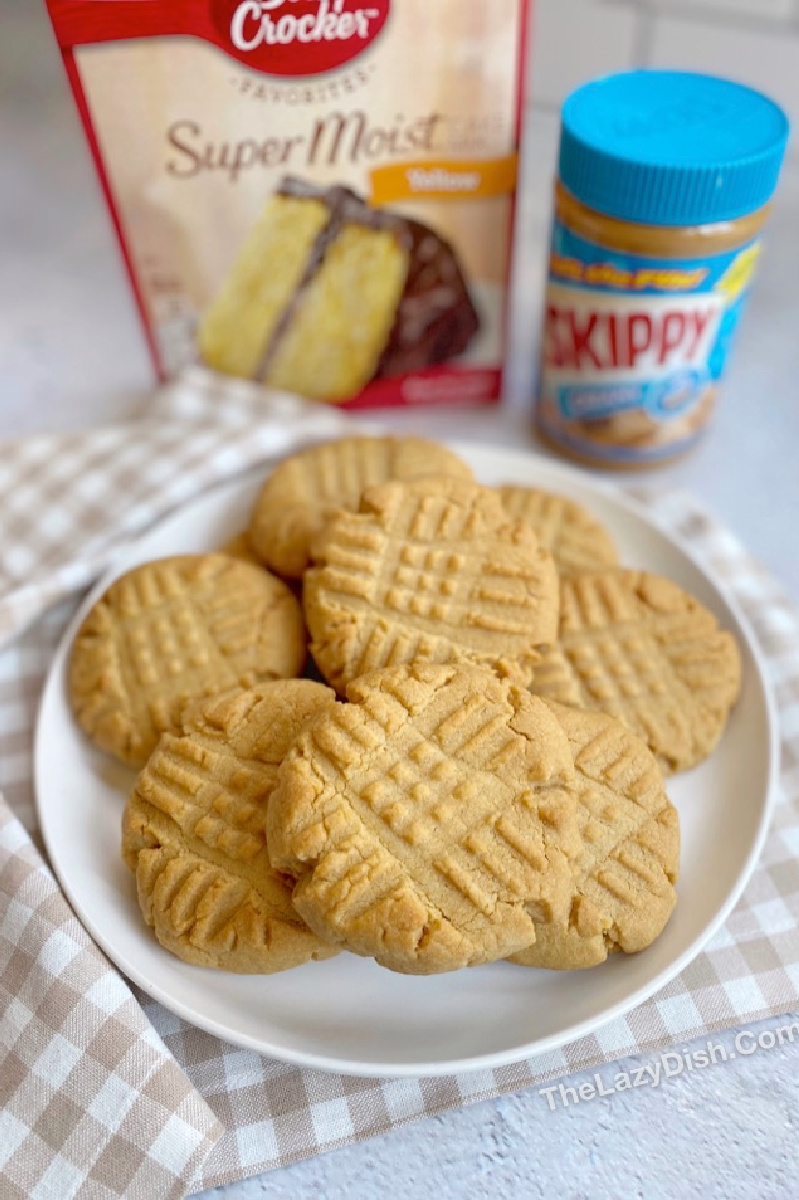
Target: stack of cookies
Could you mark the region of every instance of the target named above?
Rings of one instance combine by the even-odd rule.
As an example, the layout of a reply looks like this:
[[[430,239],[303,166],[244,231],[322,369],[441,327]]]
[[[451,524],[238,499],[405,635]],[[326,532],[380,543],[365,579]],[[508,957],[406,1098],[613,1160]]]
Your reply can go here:
[[[620,566],[614,542],[594,517],[572,501],[528,487],[483,488],[450,450],[415,438],[348,438],[300,453],[282,462],[262,487],[247,531],[218,552],[146,562],[114,582],[89,613],[76,637],[70,664],[70,695],[76,718],[98,746],[141,770],[123,816],[122,854],[133,875],[143,917],[163,946],[187,962],[239,972],[268,973],[349,950],[402,973],[436,973],[508,958],[527,967],[578,968],[601,964],[611,952],[641,952],[662,932],[674,908],[679,860],[679,820],[666,792],[667,775],[697,765],[716,746],[740,687],[740,661],[734,640],[698,601],[666,579]]]

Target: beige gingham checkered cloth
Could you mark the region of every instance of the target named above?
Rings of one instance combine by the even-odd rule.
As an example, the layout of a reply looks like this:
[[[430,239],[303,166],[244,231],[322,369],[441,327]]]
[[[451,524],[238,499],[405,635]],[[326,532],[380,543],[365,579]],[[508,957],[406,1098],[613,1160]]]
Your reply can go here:
[[[50,656],[76,603],[76,595],[105,565],[122,538],[134,535],[180,501],[255,463],[279,455],[304,439],[335,435],[345,418],[243,385],[220,385],[197,373],[162,392],[142,421],[81,434],[0,446],[0,687],[0,857],[0,1197],[45,1200],[175,1197],[279,1166],[447,1109],[541,1083],[558,1075],[799,1008],[799,613],[740,545],[682,494],[657,495],[657,519],[689,544],[726,584],[748,616],[770,669],[781,717],[782,775],[775,816],[762,857],[740,903],[704,953],[655,998],[590,1036],[518,1065],[435,1079],[375,1080],[302,1070],[226,1044],[190,1026],[127,984],[97,949],[73,914],[38,851],[32,788],[31,750],[36,706]]]

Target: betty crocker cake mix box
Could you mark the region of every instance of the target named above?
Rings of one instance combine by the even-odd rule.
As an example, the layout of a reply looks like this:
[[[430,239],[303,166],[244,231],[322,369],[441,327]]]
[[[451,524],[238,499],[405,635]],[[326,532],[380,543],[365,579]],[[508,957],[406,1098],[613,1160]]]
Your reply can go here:
[[[528,0],[48,0],[51,18],[114,221],[158,373],[164,379],[191,362],[349,407],[494,401],[500,393],[528,19]]]

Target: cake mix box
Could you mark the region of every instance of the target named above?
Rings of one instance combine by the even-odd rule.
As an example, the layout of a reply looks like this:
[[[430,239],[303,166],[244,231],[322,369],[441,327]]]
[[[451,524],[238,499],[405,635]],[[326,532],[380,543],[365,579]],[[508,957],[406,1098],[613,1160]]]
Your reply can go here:
[[[493,402],[500,395],[528,18],[528,0],[48,0],[50,14],[118,235],[158,373],[165,379],[190,362],[348,407]]]

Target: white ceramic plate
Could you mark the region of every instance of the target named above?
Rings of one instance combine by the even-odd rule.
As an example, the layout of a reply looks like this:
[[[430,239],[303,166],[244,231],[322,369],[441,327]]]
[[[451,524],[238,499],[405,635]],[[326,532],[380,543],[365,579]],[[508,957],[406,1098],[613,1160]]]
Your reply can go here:
[[[614,534],[626,563],[659,571],[693,592],[737,637],[743,656],[743,692],[720,746],[704,765],[669,782],[669,792],[680,813],[683,847],[679,899],[674,916],[656,944],[636,957],[619,956],[586,974],[537,971],[502,962],[444,976],[408,977],[391,973],[366,960],[348,954],[271,977],[238,976],[183,964],[163,950],[144,926],[119,849],[121,804],[134,776],[88,745],[70,716],[65,693],[65,663],[77,623],[114,576],[141,561],[168,554],[212,549],[243,527],[262,474],[221,488],[176,513],[123,554],[77,615],[55,656],[41,705],[35,751],[39,815],[50,858],[65,891],[88,930],[120,969],[152,996],[189,1021],[232,1042],[302,1065],[362,1075],[429,1075],[498,1065],[553,1048],[586,1034],[650,996],[687,965],[722,922],[740,894],[758,856],[766,830],[777,759],[776,724],[757,649],[743,616],[706,571],[645,515],[615,491],[575,471],[525,453],[456,446],[484,483],[526,482],[564,493],[589,506]]]

